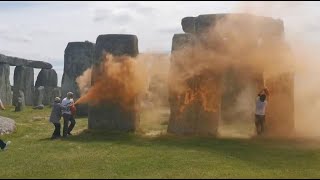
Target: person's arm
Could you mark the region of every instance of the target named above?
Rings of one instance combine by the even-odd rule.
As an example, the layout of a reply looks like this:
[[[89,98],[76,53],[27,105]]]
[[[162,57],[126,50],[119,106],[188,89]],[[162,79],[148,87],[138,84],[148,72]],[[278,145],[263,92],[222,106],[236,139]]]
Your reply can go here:
[[[59,105],[62,111],[63,110],[67,110],[67,107],[61,104],[59,104]]]

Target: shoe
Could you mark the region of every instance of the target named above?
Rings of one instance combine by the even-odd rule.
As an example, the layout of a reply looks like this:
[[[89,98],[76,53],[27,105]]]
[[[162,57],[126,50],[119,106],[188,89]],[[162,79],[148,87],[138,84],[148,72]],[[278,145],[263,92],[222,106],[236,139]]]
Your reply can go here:
[[[11,143],[11,141],[6,142],[6,146],[2,149],[5,150],[6,150]]]

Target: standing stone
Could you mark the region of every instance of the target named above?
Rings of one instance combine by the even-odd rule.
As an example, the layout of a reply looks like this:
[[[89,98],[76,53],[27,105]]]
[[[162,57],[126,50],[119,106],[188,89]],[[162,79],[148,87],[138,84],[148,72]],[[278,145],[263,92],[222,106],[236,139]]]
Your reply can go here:
[[[43,105],[43,100],[45,92],[45,90],[43,86],[40,86],[36,88],[35,91],[34,98],[35,96],[35,101],[34,105],[36,106]]]
[[[270,92],[270,97],[268,100],[268,106],[266,110],[267,123],[266,124],[266,130],[269,135],[278,136],[284,136],[289,135],[293,132],[294,128],[294,75],[291,73],[284,73],[284,74],[266,79],[266,85]]]
[[[186,17],[182,19],[181,23],[183,31],[187,33],[195,33],[195,17]]]
[[[55,70],[53,69],[41,69],[41,70],[38,75],[37,78],[35,85],[35,87],[43,86],[46,87],[57,87],[57,74]]]
[[[181,92],[174,90],[176,85],[174,81],[169,85],[169,101],[171,110],[168,128],[168,132],[178,134],[184,134],[217,135],[218,125],[220,119],[221,85],[221,77],[213,72],[205,71],[198,75],[195,75],[185,80],[184,84],[187,87]],[[174,35],[172,43],[172,52],[170,70],[172,76],[178,76],[185,73],[187,70],[180,67],[186,61],[193,58],[192,48],[196,40],[194,36],[190,34],[177,34],[179,35]],[[184,56],[190,57],[185,59]]]
[[[35,85],[36,89],[37,88],[41,86],[45,87],[44,88],[44,92],[43,101],[42,100],[43,105],[48,105],[54,102],[50,100],[52,100],[53,99],[52,95],[53,91],[53,89],[57,87],[57,74],[55,70],[53,69],[42,69],[39,73],[37,77],[37,79]],[[39,104],[34,104],[37,105]]]
[[[14,78],[13,97],[13,104],[16,104],[19,96],[19,93],[20,89],[23,93],[25,98],[25,104],[29,106],[32,106],[34,101],[33,97],[34,89],[34,69],[30,67],[21,66],[17,66],[14,71]]]
[[[210,28],[215,26],[218,21],[223,18],[226,17],[226,14],[207,14],[203,15],[200,15],[194,19],[195,32],[198,34],[207,33]]]
[[[230,68],[224,73],[223,78],[223,86],[222,84],[224,90],[222,94],[221,109],[221,118],[224,123],[230,123],[238,121],[243,122],[254,122],[255,104],[257,94],[263,87],[263,73],[252,72],[249,68],[235,66]]]
[[[92,64],[94,56],[94,43],[92,43],[87,41],[85,42],[69,42],[65,50],[64,61],[64,73],[63,75],[61,88],[62,90],[62,96],[65,97],[68,91],[69,92],[73,92],[74,94],[74,99],[75,101],[79,99],[80,97],[80,90],[76,81],[77,78],[83,74],[83,72],[92,66]],[[82,105],[77,105],[77,115],[84,116],[88,115],[88,105],[86,104],[80,104]]]
[[[52,94],[53,99],[50,100],[50,102],[54,102],[54,98],[56,97],[60,97],[60,99],[62,95],[61,94],[61,88],[59,87],[57,87],[53,89]]]
[[[15,112],[18,112],[23,110],[25,105],[25,97],[23,91],[19,90],[17,100],[15,106]]]
[[[2,101],[4,105],[11,105],[11,97],[12,99],[11,92],[11,87],[9,79],[10,69],[10,68],[8,64],[4,64],[0,63],[0,98]]]
[[[89,129],[98,129],[113,130],[128,131],[132,131],[136,130],[139,125],[139,121],[138,114],[135,110],[125,110],[118,104],[113,104],[109,102],[105,102],[107,103],[95,106],[89,104],[89,110],[88,125]],[[104,53],[110,53],[114,55],[114,56],[127,55],[134,57],[138,55],[138,38],[134,35],[110,34],[106,35],[99,35],[96,41],[95,52],[94,65],[92,73],[92,86],[94,83],[95,79],[101,72],[97,71],[100,69],[99,66],[103,59]],[[135,107],[135,102],[128,106]],[[129,109],[135,109],[134,107]]]

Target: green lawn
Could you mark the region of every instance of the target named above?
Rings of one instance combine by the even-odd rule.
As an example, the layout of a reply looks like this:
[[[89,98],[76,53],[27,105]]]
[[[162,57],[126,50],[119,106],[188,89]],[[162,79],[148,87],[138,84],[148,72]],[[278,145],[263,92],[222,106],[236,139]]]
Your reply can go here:
[[[320,141],[313,140],[294,140],[250,139],[217,139],[206,137],[180,137],[165,135],[156,137],[137,134],[96,132],[86,131],[87,123],[87,118],[78,119],[74,130],[77,135],[61,140],[49,140],[54,126],[47,121],[50,111],[49,107],[44,110],[34,110],[27,108],[23,112],[15,113],[12,107],[4,111],[0,111],[0,115],[16,120],[17,126],[17,131],[10,135],[3,135],[1,139],[13,141],[10,147],[7,151],[0,152],[0,178],[320,178]],[[160,128],[149,122],[154,122],[151,117],[157,117],[152,114],[144,113],[141,123],[145,131],[152,130],[163,131],[166,123],[161,120],[157,120],[162,124]]]

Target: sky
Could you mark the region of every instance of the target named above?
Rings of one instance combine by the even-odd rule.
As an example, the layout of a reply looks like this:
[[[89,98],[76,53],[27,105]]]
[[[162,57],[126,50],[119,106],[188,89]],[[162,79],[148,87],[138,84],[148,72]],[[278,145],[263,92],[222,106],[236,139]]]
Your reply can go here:
[[[137,35],[139,42],[139,52],[170,52],[172,36],[176,33],[183,33],[181,25],[181,18],[188,16],[197,16],[201,14],[222,13],[228,13],[233,12],[238,9],[243,2],[231,1],[186,1],[182,2],[174,1],[153,1],[149,2],[143,1],[94,1],[44,2],[30,1],[26,2],[12,1],[2,1],[0,4],[0,53],[7,55],[29,59],[45,61],[51,63],[58,74],[58,84],[60,87],[63,70],[64,51],[68,42],[79,41],[86,41],[95,42],[98,35],[118,33],[123,34],[133,34]],[[320,2],[312,2],[308,3],[304,2],[274,2],[272,4],[265,2],[253,2],[252,5],[258,8],[260,12],[277,18],[281,18],[285,20],[285,26],[294,29],[291,34],[294,36],[298,36],[304,33],[318,33],[320,29],[317,21],[320,14],[318,10],[320,6]],[[295,24],[296,18],[305,18],[307,28],[302,29]],[[40,70],[35,68],[35,79]],[[11,84],[13,72],[14,66],[11,69]],[[320,38],[311,38],[312,40],[316,41]],[[307,13],[296,13],[301,11],[300,10]],[[280,9],[285,7],[285,12]]]

